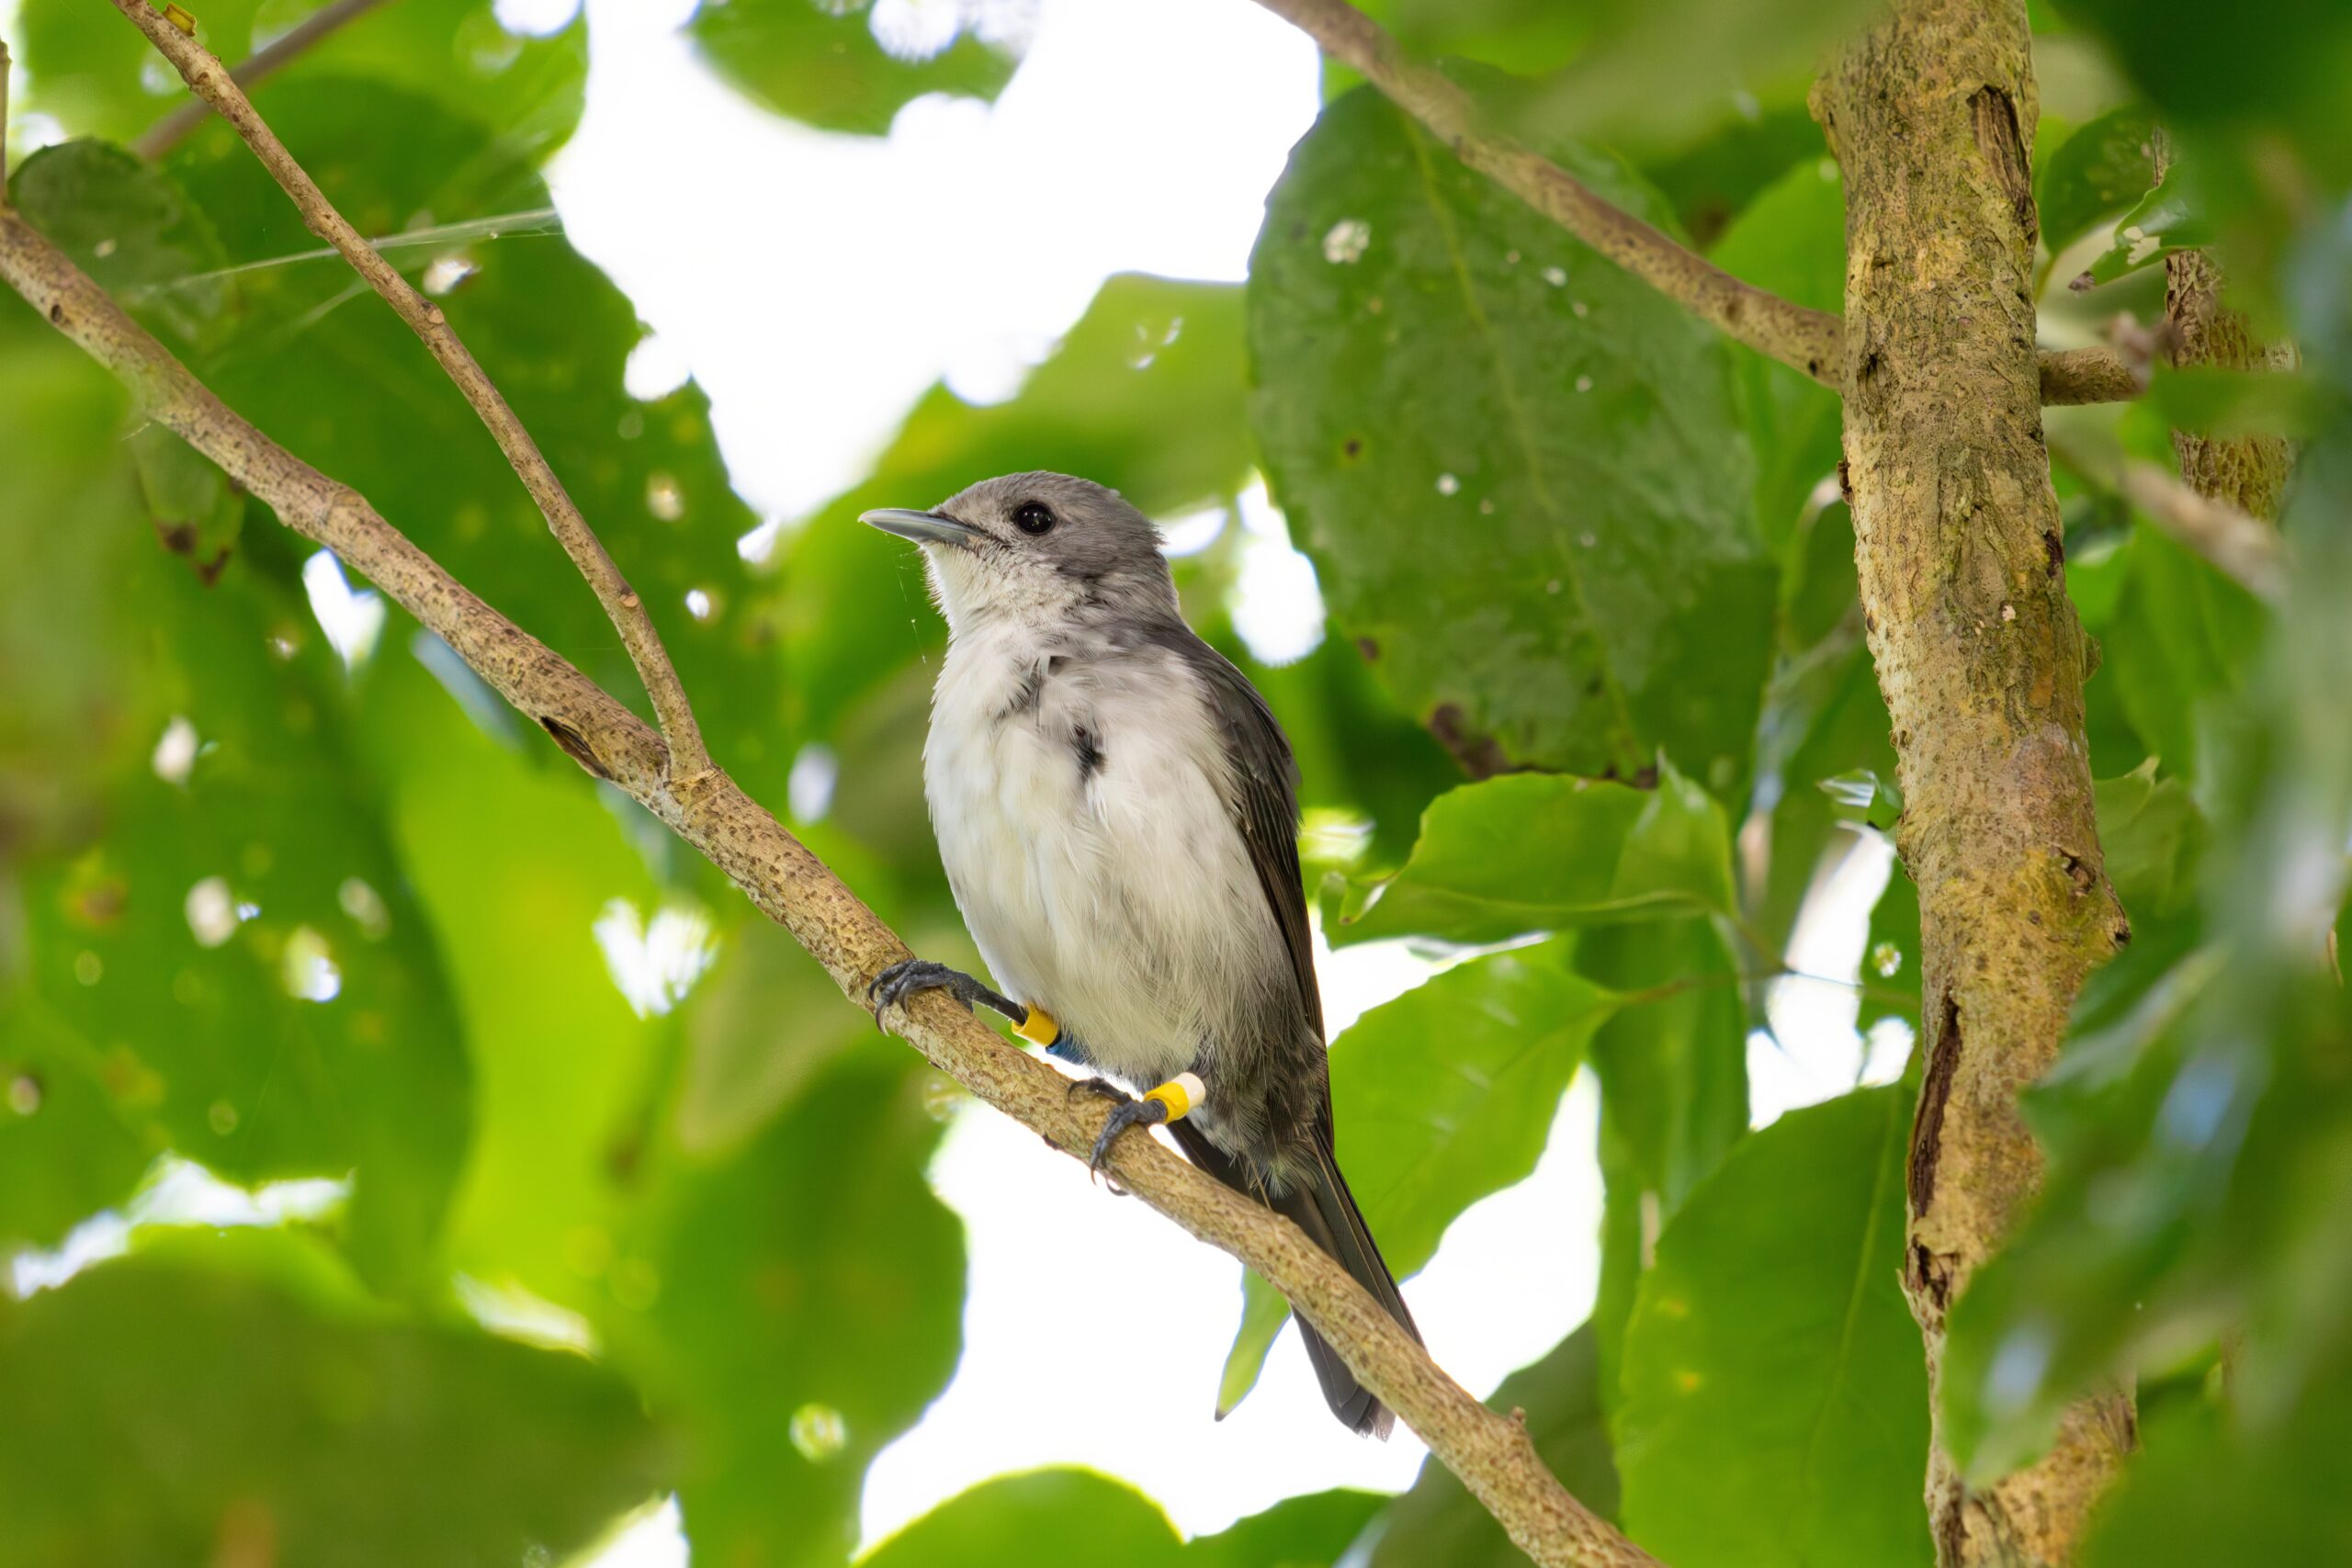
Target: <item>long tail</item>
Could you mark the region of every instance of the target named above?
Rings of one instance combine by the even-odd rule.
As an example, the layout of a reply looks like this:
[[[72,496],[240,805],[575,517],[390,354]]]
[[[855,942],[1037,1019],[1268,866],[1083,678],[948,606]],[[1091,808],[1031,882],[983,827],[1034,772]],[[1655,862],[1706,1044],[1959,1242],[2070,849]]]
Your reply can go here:
[[[1341,1264],[1418,1342],[1420,1336],[1395,1280],[1387,1268],[1339,1169],[1327,1130],[1318,1130],[1311,1169],[1269,1205],[1298,1224],[1315,1243]],[[1301,1318],[1299,1333],[1331,1410],[1342,1423],[1360,1434],[1385,1439],[1394,1425],[1392,1412],[1357,1381],[1338,1353]],[[1249,1170],[1217,1148],[1191,1122],[1180,1122],[1169,1127],[1190,1159],[1231,1187],[1264,1201],[1265,1193]]]

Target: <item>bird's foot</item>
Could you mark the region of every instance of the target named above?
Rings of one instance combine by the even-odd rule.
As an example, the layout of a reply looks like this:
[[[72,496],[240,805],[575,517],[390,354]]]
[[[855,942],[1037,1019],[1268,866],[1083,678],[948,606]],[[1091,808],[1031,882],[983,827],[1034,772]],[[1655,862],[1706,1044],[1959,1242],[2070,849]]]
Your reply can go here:
[[[967,974],[933,961],[910,958],[884,969],[869,986],[869,997],[874,1002],[877,1029],[881,1026],[883,1013],[893,1006],[900,1006],[919,992],[935,989],[945,990],[968,1011],[982,1003],[1019,1023],[1030,1011]]]
[[[1114,1179],[1109,1179],[1104,1168],[1116,1137],[1129,1127],[1163,1125],[1186,1116],[1205,1092],[1201,1080],[1189,1071],[1136,1099],[1101,1077],[1074,1080],[1069,1092],[1088,1091],[1116,1101],[1087,1159],[1091,1175],[1105,1176],[1114,1193],[1125,1195]]]

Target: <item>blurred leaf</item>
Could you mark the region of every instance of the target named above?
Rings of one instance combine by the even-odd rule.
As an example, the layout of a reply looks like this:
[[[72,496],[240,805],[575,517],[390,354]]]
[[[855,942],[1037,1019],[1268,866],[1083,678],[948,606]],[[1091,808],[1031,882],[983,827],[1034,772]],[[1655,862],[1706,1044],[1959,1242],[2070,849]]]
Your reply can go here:
[[[992,99],[1010,79],[1018,61],[1002,43],[985,42],[965,25],[942,39],[928,36],[887,43],[876,33],[894,20],[899,28],[933,31],[933,11],[872,6],[869,0],[703,0],[685,29],[700,55],[720,77],[763,107],[821,130],[878,136],[888,132],[897,112],[913,98],[934,93]],[[949,6],[944,17],[967,25],[975,10]]]
[[[2112,678],[2122,707],[2150,754],[2160,759],[2167,770],[2193,779],[2203,775],[2211,761],[2205,740],[2212,707],[2239,691],[2248,659],[2259,646],[2266,614],[2256,600],[2184,547],[2151,527],[2141,527],[2132,536],[2117,611],[2101,641],[2104,655],[2099,678]]]
[[[1253,1271],[1245,1269],[1242,1278],[1242,1314],[1221,1372],[1216,1407],[1217,1419],[1230,1414],[1253,1391],[1273,1343],[1291,1314],[1287,1301]]]
[[[677,1136],[685,1153],[707,1157],[731,1150],[809,1090],[842,1055],[875,1042],[875,1026],[864,1011],[847,1005],[828,972],[780,927],[758,919],[742,926],[686,1016],[684,1057],[675,1111]]]
[[[1746,502],[1752,472],[1727,358],[1715,333],[1457,162],[1368,88],[1328,107],[1276,186],[1251,265],[1252,420],[1295,538],[1314,559],[1333,616],[1364,649],[1398,700],[1482,772],[1514,763],[1631,776],[1662,747],[1687,772],[1728,784],[1746,758],[1768,646],[1770,574]],[[1592,153],[1555,149],[1606,197],[1662,222],[1662,203],[1628,171]]]
[[[958,1495],[888,1539],[860,1562],[860,1568],[998,1568],[1012,1562],[1029,1568],[1095,1568],[1107,1562],[1127,1568],[1181,1568],[1188,1556],[1172,1526],[1157,1506],[1124,1483],[1091,1471],[1059,1467],[1000,1477]]]
[[[297,1235],[250,1232],[164,1247],[100,1266],[0,1314],[0,1385],[8,1388],[12,1417],[0,1439],[0,1508],[9,1519],[13,1559],[52,1564],[234,1562],[508,1564],[567,1554],[662,1483],[662,1446],[627,1384],[582,1359],[493,1338],[475,1329],[413,1323],[361,1302]]]
[[[1696,918],[1588,931],[1577,941],[1578,970],[1622,993],[1647,993],[1607,1021],[1592,1041],[1589,1055],[1602,1092],[1598,1153],[1605,1184],[1600,1276],[1593,1320],[1603,1403],[1614,1405],[1620,1384],[1623,1335],[1640,1279],[1652,1260],[1660,1229],[1747,1132],[1747,1020],[1733,957],[1710,919]]]
[[[1589,39],[1599,6],[1558,5],[1552,0],[1371,0],[1360,8],[1387,28],[1409,51],[1424,56],[1455,56],[1524,74],[1552,70],[1567,62]]]
[[[1378,1494],[1341,1489],[1295,1496],[1213,1535],[1194,1537],[1183,1549],[1184,1568],[1334,1568],[1366,1525],[1390,1499]]]
[[[1577,1330],[1540,1360],[1507,1378],[1487,1403],[1497,1411],[1523,1410],[1528,1432],[1543,1462],[1579,1502],[1606,1519],[1617,1517],[1619,1485],[1599,1387],[1596,1334],[1590,1325]],[[1492,1517],[1443,1465],[1430,1458],[1411,1488],[1396,1500],[1385,1515],[1368,1568],[1421,1568],[1431,1563],[1452,1568],[1520,1568],[1526,1561]]]
[[[1457,944],[1487,944],[1533,931],[1625,920],[1658,919],[1734,908],[1727,826],[1721,805],[1668,766],[1652,790],[1608,782],[1534,774],[1509,775],[1457,788],[1430,804],[1411,858],[1398,874],[1368,888],[1351,888],[1344,919],[1326,924],[1334,946],[1396,935],[1427,935]]]
[[[641,333],[628,299],[561,238],[536,234],[396,250],[390,259],[406,268],[449,263],[438,303],[527,428],[661,629],[714,751],[752,794],[781,801],[788,759],[775,717],[785,705],[768,627],[751,613],[753,581],[735,543],[755,522],[729,487],[701,392],[690,384],[649,403],[623,390],[624,365]],[[356,490],[468,586],[571,659],[609,691],[646,711],[637,678],[610,624],[472,411],[408,330],[334,257],[256,267],[239,274],[243,310],[235,336],[199,368],[217,392],[293,451]],[[435,222],[546,209],[548,193],[512,148],[432,100],[371,81],[310,78],[272,85],[271,121],[362,232],[399,231],[427,213]],[[232,264],[266,262],[314,249],[294,209],[241,144],[191,141],[170,165],[219,227]],[[707,595],[707,616],[688,614],[688,593]],[[551,747],[539,747],[548,765],[571,772]]]
[[[600,950],[595,926],[616,901],[649,915],[660,901],[652,881],[605,809],[574,770],[542,770],[478,729],[432,681],[409,648],[394,644],[368,673],[365,727],[408,874],[447,959],[468,1038],[475,1042],[474,1144],[451,1218],[451,1253],[458,1269],[493,1283],[518,1283],[550,1301],[573,1307],[592,1299],[609,1259],[633,1113],[643,1096],[661,1025],[640,1022],[621,996]],[[414,648],[439,646],[420,632]]]
[[[1733,220],[1792,168],[1815,161],[1825,152],[1824,136],[1800,101],[1759,110],[1758,116],[1734,115],[1702,140],[1670,156],[1645,164],[1643,173],[1668,201],[1679,225],[1702,249],[1711,248]]]
[[[2274,433],[2302,440],[2312,434],[2319,411],[2313,389],[2303,377],[2284,369],[2236,370],[2210,366],[2174,367],[2161,360],[2154,364],[2149,396],[2168,426],[2224,438]]]
[[[2078,290],[2113,281],[2178,251],[2210,245],[2219,233],[2209,215],[2202,190],[2188,164],[2180,164],[2168,172],[2163,183],[2148,192],[2117,221],[2112,247],[2100,254],[2071,286]]]
[[[2096,809],[2106,872],[2133,919],[2169,917],[2191,902],[2197,894],[2197,873],[2207,838],[2205,819],[2184,784],[2176,777],[2158,778],[2154,758],[2131,774],[2096,784]]]
[[[2293,1416],[2275,1430],[2253,1435],[2235,1428],[2226,1410],[2199,1404],[2143,1427],[2143,1444],[2115,1495],[2104,1502],[2082,1556],[2086,1568],[2114,1568],[2154,1563],[2315,1563],[2352,1560],[2352,1390],[2340,1373],[2304,1389]]]
[[[40,149],[10,174],[9,199],[46,235],[111,294],[131,304],[144,323],[183,347],[218,342],[217,321],[232,297],[226,280],[208,276],[223,266],[223,246],[205,214],[195,208],[177,185],[113,145],[84,139]],[[206,276],[206,282],[158,292],[154,287],[191,276]],[[126,26],[122,29],[145,49],[144,39]]]
[[[960,1349],[965,1262],[960,1223],[931,1192],[923,1170],[942,1128],[926,1110],[914,1056],[881,1044],[840,1063],[730,1160],[706,1168],[686,1160],[666,1168],[607,1269],[602,1317],[662,1409],[675,1413],[698,1437],[679,1489],[688,1534],[698,1558],[773,1565],[841,1562],[855,1542],[863,1473],[875,1453],[910,1427],[947,1383]]]
[[[1842,186],[1833,159],[1817,155],[1802,160],[1755,197],[1714,248],[1709,259],[1736,276],[1797,304],[1842,314],[1845,285],[1845,231]],[[1841,409],[1837,393],[1799,371],[1741,347],[1734,358],[1748,386],[1748,426],[1758,460],[1755,491],[1758,522],[1764,537],[1775,545],[1789,538],[1815,489],[1838,470]]]
[[[876,35],[888,16],[920,28],[932,28],[932,13],[874,6],[866,0],[703,0],[686,28],[695,49],[727,85],[766,109],[824,130],[882,137],[898,111],[931,91],[990,99],[1011,81],[1017,56],[1001,42],[985,42],[965,25],[941,41],[933,37],[886,45]],[[950,7],[944,16],[967,25],[972,14]]]
[[[1883,1564],[1933,1560],[1918,1502],[1928,1430],[1926,1381],[1917,1331],[1899,1290],[1908,1092],[1888,1086],[1791,1113],[1736,1148],[1663,1232],[1627,1332],[1622,1401],[1614,1418],[1627,1528],[1646,1547],[1676,1564]]]
[[[2098,118],[2073,133],[2043,164],[2037,184],[2037,201],[2044,245],[2053,257],[2088,232],[2098,220],[2135,206],[2155,183],[2157,128],[2154,118],[2144,107],[2131,104]]]
[[[306,50],[254,91],[255,103],[314,175],[322,175],[321,148],[298,140],[277,122],[280,94],[326,77],[363,77],[434,97],[497,130],[519,156],[542,158],[569,137],[583,107],[587,59],[586,26],[575,24],[547,37],[525,37],[500,25],[491,0],[402,0],[352,21]],[[21,65],[31,80],[30,106],[55,116],[69,130],[128,141],[191,97],[177,75],[133,26],[117,13],[72,0],[27,0],[23,6]],[[232,67],[322,6],[327,0],[207,0],[198,8],[198,40]],[[207,124],[192,138],[250,157],[223,125]]]
[[[1560,941],[1482,958],[1451,968],[1364,1015],[1332,1043],[1331,1091],[1341,1167],[1392,1273],[1404,1280],[1427,1264],[1447,1225],[1474,1202],[1530,1175],[1543,1151],[1560,1100],[1596,1030],[1623,1000],[1570,971],[1572,944]],[[1220,1388],[1219,1414],[1228,1413],[1253,1382],[1285,1310],[1279,1296],[1263,1288],[1245,1292],[1244,1318]]]
[[[1079,474],[1115,489],[1148,515],[1164,516],[1232,496],[1243,487],[1252,459],[1243,418],[1238,288],[1121,274],[1109,279],[1056,352],[1007,403],[975,408],[939,386],[921,399],[865,483],[827,503],[787,538],[770,610],[794,682],[794,731],[804,739],[831,740],[862,701],[917,660],[933,658],[944,633],[927,601],[920,560],[903,543],[855,524],[859,512],[877,506],[932,506],[972,483],[999,474],[1043,468]]]

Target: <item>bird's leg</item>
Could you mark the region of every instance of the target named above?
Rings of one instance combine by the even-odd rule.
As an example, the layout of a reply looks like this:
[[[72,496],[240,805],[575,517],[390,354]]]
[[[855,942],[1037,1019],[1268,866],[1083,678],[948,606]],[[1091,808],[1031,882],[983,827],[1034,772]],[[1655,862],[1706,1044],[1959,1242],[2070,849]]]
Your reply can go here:
[[[1114,1108],[1091,1149],[1088,1163],[1091,1173],[1102,1174],[1114,1140],[1127,1127],[1137,1125],[1163,1125],[1184,1118],[1206,1093],[1202,1079],[1188,1071],[1133,1100],[1101,1078],[1080,1080],[1072,1085],[1073,1091],[1081,1088],[1116,1099],[1119,1102]]]

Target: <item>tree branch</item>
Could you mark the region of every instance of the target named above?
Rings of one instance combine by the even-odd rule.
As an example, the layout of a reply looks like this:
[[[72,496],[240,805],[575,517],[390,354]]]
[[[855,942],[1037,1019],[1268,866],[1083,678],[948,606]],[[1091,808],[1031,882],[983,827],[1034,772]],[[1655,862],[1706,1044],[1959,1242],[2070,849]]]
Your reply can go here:
[[[252,54],[230,73],[236,85],[250,90],[281,70],[317,43],[361,16],[386,4],[388,0],[337,0],[307,17],[281,37]],[[156,122],[131,144],[131,152],[148,162],[159,161],[214,112],[207,102],[198,101],[180,106]]]
[[[1814,105],[1845,172],[1849,229],[1843,447],[1870,649],[1893,724],[1905,804],[1897,847],[1917,890],[1922,929],[1922,1090],[1908,1150],[1903,1288],[1922,1332],[1931,1388],[1940,1380],[1949,1309],[2038,1190],[2042,1156],[2018,1108],[2018,1093],[2054,1064],[2084,978],[2131,935],[2101,863],[2084,722],[2084,635],[2066,592],[2061,527],[2037,398],[2030,285],[2037,225],[2029,158],[2038,109],[2025,0],[1897,0],[1819,82]],[[2130,1395],[2108,1390],[2066,1409],[2050,1452],[2018,1472],[1980,1484],[1960,1472],[1937,1403],[1926,1494],[1939,1562],[1947,1568],[2071,1562],[2091,1509],[2133,1440]]]
[[[1487,175],[1599,253],[1741,343],[1838,390],[1844,355],[1840,318],[1794,303],[1730,275],[1657,229],[1613,206],[1557,165],[1487,124],[1471,96],[1439,72],[1411,60],[1388,32],[1345,0],[1258,0],[1259,4],[1308,33],[1327,54],[1351,66],[1449,145],[1464,164]],[[2041,355],[2042,401],[2081,403],[2130,400],[2145,390],[2145,379],[2109,349],[2091,348]]]
[[[861,1006],[873,977],[909,951],[818,858],[717,768],[676,779],[658,735],[576,669],[474,595],[380,516],[359,493],[310,468],[226,406],[17,212],[0,206],[0,276],[64,334],[130,385],[146,412],[203,453],[298,533],[333,550],[448,644],[516,709],[539,725],[584,769],[620,786],[729,876],[762,911],[786,928]],[[1654,1561],[1576,1500],[1545,1468],[1521,1426],[1475,1401],[1333,1261],[1288,1221],[1216,1181],[1152,1139],[1128,1137],[1115,1144],[1108,1167],[1120,1184],[1197,1237],[1235,1256],[1273,1284],[1498,1519],[1518,1545],[1545,1568],[1638,1568]],[[1009,1044],[940,993],[924,993],[896,1017],[899,1032],[937,1068],[1074,1157],[1084,1158],[1108,1115],[1096,1099],[1072,1099],[1060,1073]]]
[[[418,335],[481,419],[557,536],[606,611],[653,705],[667,743],[668,762],[684,781],[711,767],[689,700],[639,596],[632,591],[504,399],[451,328],[441,308],[417,291],[341,214],[260,117],[232,74],[190,35],[183,33],[146,0],[112,1],[172,64],[198,95],[230,122],[296,205],[309,229],[337,249]]]

